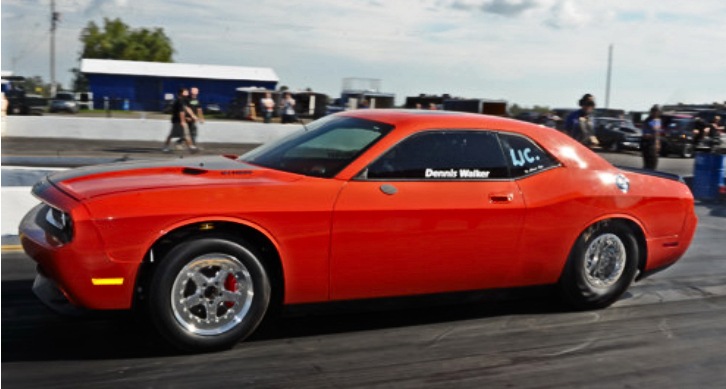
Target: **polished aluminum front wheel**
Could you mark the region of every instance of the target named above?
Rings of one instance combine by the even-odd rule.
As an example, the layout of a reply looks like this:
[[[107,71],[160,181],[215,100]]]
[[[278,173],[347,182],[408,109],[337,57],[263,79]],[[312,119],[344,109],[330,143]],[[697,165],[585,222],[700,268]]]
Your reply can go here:
[[[623,274],[627,258],[627,253],[626,248],[623,242],[617,235],[611,233],[607,233],[596,237],[589,245],[586,251],[585,256],[584,267],[586,280],[594,287],[599,288],[608,288],[617,282]]]
[[[229,331],[242,321],[249,311],[254,297],[254,292],[252,279],[248,270],[237,258],[227,254],[207,254],[196,258],[185,265],[176,277],[171,292],[171,305],[175,318],[187,331],[199,335],[218,335]]]

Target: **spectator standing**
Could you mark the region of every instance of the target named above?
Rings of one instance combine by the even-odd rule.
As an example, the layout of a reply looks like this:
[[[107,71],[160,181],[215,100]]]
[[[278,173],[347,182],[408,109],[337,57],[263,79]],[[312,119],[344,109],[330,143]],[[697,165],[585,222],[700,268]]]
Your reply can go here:
[[[2,133],[3,137],[6,131],[6,125],[7,127],[6,119],[9,102],[4,92],[1,92],[1,124],[0,124],[2,131]]]
[[[710,126],[711,130],[709,135],[713,138],[719,138],[721,134],[725,131],[725,127],[721,125],[720,124],[721,120],[721,116],[718,115],[714,116],[714,117]]]
[[[196,146],[197,142],[198,128],[197,123],[204,123],[204,117],[202,108],[199,101],[199,89],[193,86],[190,90],[190,94],[187,106],[187,112],[189,115],[187,119],[187,123],[189,128],[190,137],[193,145]]]
[[[590,94],[586,94],[580,99],[579,103],[580,109],[574,111],[567,116],[565,120],[565,129],[566,133],[579,142],[584,145],[589,146],[597,143],[594,137],[594,127],[591,115],[595,108],[595,104],[594,97]]]
[[[172,105],[172,115],[171,119],[172,127],[163,147],[163,152],[167,153],[170,152],[170,148],[171,140],[175,138],[184,140],[192,153],[196,153],[198,151],[197,147],[193,145],[189,135],[189,131],[186,120],[187,114],[187,99],[189,95],[189,91],[183,88],[178,91],[177,96]]]
[[[432,111],[438,110],[437,105],[433,103],[429,103],[429,108],[427,109],[432,110],[434,110]]]
[[[644,169],[653,170],[657,170],[658,158],[658,154],[660,147],[660,142],[659,138],[662,127],[661,116],[661,112],[659,106],[656,105],[651,108],[649,116],[645,120],[643,124],[643,132],[641,143],[641,149],[644,165]]]
[[[708,124],[701,117],[697,117],[694,119],[693,142],[694,147],[697,147],[700,142],[707,136],[710,130]]]
[[[721,120],[721,116],[715,115],[710,126],[710,146],[711,150],[715,150],[722,142],[721,138],[726,128],[722,125],[720,125]]]
[[[272,118],[274,109],[275,103],[270,92],[266,92],[265,97],[261,101],[262,106],[264,111],[264,123],[270,123]]]
[[[292,123],[296,122],[296,118],[295,105],[296,103],[289,92],[285,92],[282,104],[282,111],[283,109],[282,118],[282,123],[285,124]]]

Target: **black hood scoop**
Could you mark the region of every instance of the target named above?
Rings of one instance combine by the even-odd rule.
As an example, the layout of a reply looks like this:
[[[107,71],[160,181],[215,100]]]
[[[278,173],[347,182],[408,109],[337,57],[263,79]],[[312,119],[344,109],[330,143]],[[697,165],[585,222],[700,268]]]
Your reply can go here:
[[[249,172],[260,169],[256,166],[250,165],[225,156],[201,156],[203,157],[184,158],[143,161],[123,162],[83,167],[52,174],[49,178],[52,182],[57,183],[82,177],[108,173],[146,169],[171,168],[177,167],[182,168],[183,174],[192,175],[199,175],[214,171],[231,172]]]

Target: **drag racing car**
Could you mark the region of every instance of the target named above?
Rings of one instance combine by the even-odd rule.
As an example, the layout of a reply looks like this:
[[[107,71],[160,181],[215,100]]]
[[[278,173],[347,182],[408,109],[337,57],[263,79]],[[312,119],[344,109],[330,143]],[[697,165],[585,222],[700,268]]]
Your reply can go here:
[[[32,193],[43,201],[25,216],[19,230],[25,252],[37,262],[38,273],[33,289],[37,296],[54,310],[71,314],[81,311],[142,309],[161,334],[177,347],[194,352],[227,348],[251,334],[269,311],[301,304],[550,285],[575,310],[601,309],[615,302],[634,281],[674,264],[689,247],[697,224],[691,192],[678,176],[617,168],[557,130],[508,119],[475,114],[437,111],[361,110],[335,114],[309,124],[306,129],[243,154],[99,165],[54,173],[35,185]]]

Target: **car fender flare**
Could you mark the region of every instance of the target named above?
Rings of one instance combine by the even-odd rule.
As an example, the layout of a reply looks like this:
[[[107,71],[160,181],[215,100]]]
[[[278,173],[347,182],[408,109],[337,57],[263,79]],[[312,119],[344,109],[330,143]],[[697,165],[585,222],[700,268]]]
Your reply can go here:
[[[150,241],[146,243],[146,253],[148,253],[156,243],[163,237],[169,233],[190,225],[208,222],[225,222],[237,224],[251,228],[264,235],[273,245],[277,251],[280,257],[280,261],[284,271],[283,252],[280,245],[274,237],[269,231],[258,224],[244,219],[234,218],[226,216],[207,216],[203,217],[197,217],[178,221],[159,231]]]
[[[646,255],[643,259],[643,263],[639,263],[639,268],[645,268],[648,257],[648,231],[639,219],[629,214],[619,213],[614,214],[604,214],[592,219],[580,226],[577,234],[570,242],[570,251],[568,251],[568,257],[577,240],[588,228],[602,221],[614,219],[624,219],[634,223],[638,226],[644,235]],[[563,267],[560,272],[561,275],[564,270],[564,266],[566,266],[567,260],[563,261]]]
[[[625,219],[630,221],[636,224],[642,230],[643,234],[647,237],[648,235],[647,230],[642,222],[637,218],[632,215],[628,214],[620,213],[614,214],[607,214],[599,216],[595,218],[584,224],[581,228],[580,233],[584,232],[585,230],[592,225],[605,220],[614,219]]]

